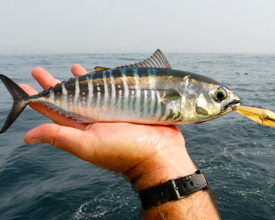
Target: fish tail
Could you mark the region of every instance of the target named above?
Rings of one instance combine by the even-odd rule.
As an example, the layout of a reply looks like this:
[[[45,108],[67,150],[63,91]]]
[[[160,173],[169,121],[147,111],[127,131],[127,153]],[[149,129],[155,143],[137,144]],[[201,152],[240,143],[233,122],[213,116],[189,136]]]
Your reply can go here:
[[[5,132],[14,122],[29,103],[28,98],[29,100],[29,95],[20,87],[17,84],[7,77],[1,74],[0,73],[0,78],[4,84],[11,95],[13,99],[13,105],[8,115],[2,128],[0,132],[0,134]]]

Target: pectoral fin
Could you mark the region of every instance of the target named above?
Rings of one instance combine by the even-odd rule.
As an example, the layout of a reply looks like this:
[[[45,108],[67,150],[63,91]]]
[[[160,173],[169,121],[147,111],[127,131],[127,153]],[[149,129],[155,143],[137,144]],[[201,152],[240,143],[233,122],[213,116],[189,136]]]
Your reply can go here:
[[[234,106],[233,109],[234,110],[239,113],[252,120],[262,125],[269,126],[275,126],[275,113],[271,111],[270,110],[257,108],[244,106]]]
[[[182,97],[181,96],[176,90],[172,89],[167,89],[169,90],[166,90],[163,97],[161,97],[161,101],[169,101],[176,100]]]
[[[181,96],[176,90],[172,89],[167,89],[169,90],[165,91],[164,96],[160,98],[161,103],[165,104],[167,106],[175,111],[177,111],[180,116],[178,117],[182,118],[181,111]]]

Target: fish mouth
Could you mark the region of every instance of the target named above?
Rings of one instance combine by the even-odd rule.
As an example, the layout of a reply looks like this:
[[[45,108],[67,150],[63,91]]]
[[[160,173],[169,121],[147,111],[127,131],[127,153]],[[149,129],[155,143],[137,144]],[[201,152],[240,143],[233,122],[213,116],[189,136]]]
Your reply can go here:
[[[221,109],[225,111],[226,109],[227,111],[227,108],[231,107],[232,109],[233,105],[240,104],[242,104],[241,99],[237,100],[234,100],[230,102]]]

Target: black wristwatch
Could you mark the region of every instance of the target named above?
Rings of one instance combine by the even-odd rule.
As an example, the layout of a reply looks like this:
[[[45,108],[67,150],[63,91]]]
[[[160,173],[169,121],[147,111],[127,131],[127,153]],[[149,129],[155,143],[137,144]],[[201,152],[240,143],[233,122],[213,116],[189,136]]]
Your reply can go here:
[[[143,190],[139,192],[140,199],[144,210],[148,209],[173,200],[178,200],[188,196],[189,195],[200,190],[210,189],[206,178],[203,172],[198,169],[194,174],[187,176],[169,180],[168,182]]]

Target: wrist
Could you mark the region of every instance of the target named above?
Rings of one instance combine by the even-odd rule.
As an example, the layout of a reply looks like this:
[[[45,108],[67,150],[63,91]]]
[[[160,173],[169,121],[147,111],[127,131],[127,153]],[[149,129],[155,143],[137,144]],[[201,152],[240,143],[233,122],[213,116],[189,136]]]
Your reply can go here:
[[[172,201],[162,204],[156,207],[151,208],[142,212],[142,219],[146,220],[155,219],[165,219],[169,220],[180,219],[211,219],[216,220],[220,219],[216,206],[212,199],[212,196],[209,190],[205,190],[203,191],[199,191],[194,193],[187,197],[180,200]]]
[[[173,179],[178,177],[187,176],[195,173],[197,169],[188,154],[184,146],[172,146],[174,147],[169,146],[169,148],[165,148],[159,151],[149,158],[145,159],[141,163],[131,170],[124,174],[131,180],[131,181],[138,192],[145,189],[155,186],[168,181],[168,180]]]

